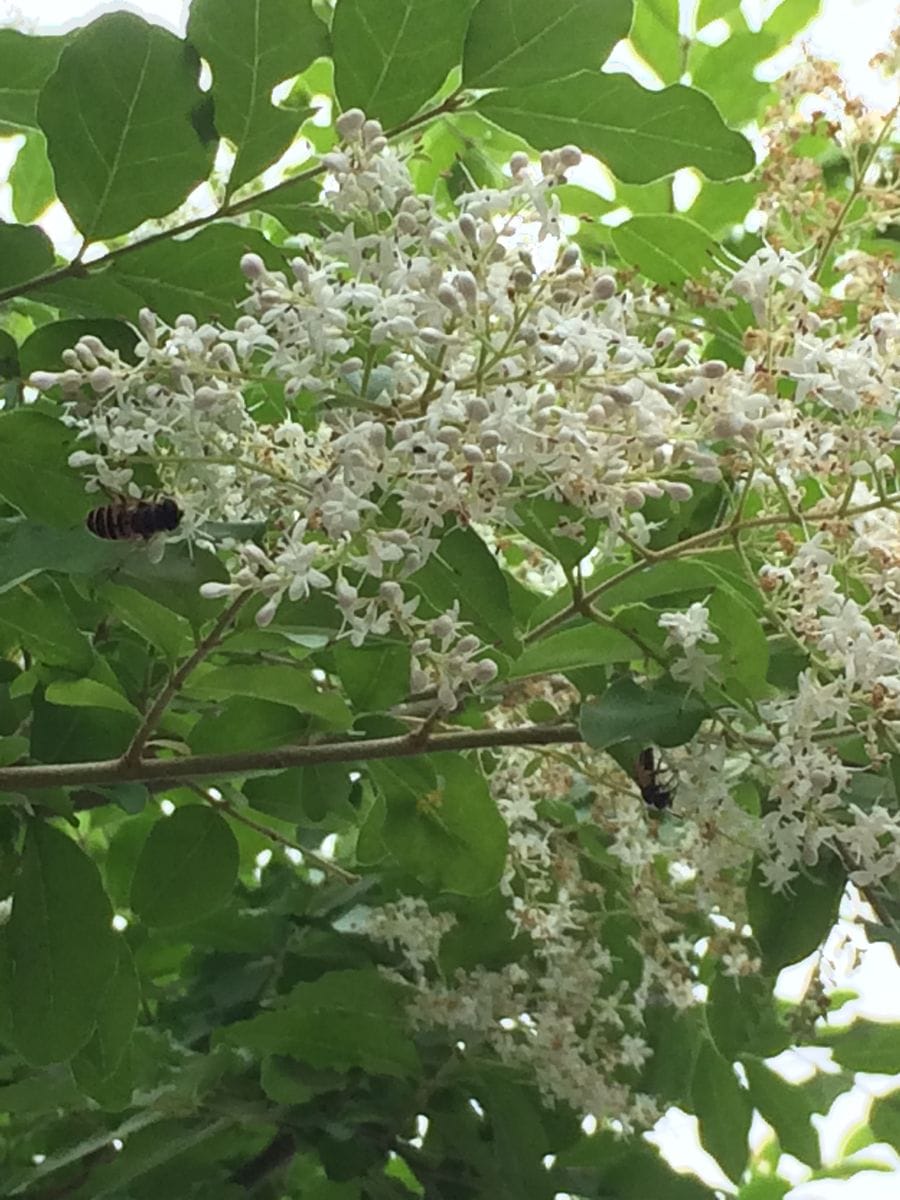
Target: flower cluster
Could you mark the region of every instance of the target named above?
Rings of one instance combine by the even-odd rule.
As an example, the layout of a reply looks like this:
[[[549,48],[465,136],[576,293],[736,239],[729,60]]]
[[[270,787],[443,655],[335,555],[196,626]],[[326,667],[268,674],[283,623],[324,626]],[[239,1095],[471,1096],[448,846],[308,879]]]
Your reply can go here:
[[[743,887],[754,859],[771,888],[783,890],[827,853],[838,856],[860,887],[884,879],[900,866],[900,823],[886,762],[900,753],[900,424],[900,319],[878,260],[858,253],[839,260],[843,276],[827,293],[811,260],[773,243],[719,281],[709,308],[750,313],[740,364],[704,356],[711,335],[672,296],[621,284],[609,267],[590,264],[561,235],[556,187],[579,155],[571,146],[544,155],[537,169],[515,154],[506,188],[464,194],[451,216],[415,190],[377,123],[352,110],[339,118],[344,144],[328,156],[325,192],[337,228],[284,265],[244,256],[248,295],[233,326],[141,314],[136,366],[87,336],[65,355],[65,371],[32,380],[63,391],[67,420],[85,445],[71,457],[89,483],[138,496],[148,468],[186,513],[178,535],[223,552],[230,580],[204,585],[209,598],[252,593],[260,625],[276,620],[281,606],[319,592],[331,596],[351,644],[391,634],[411,647],[410,694],[429,693],[445,711],[498,676],[499,664],[453,607],[425,616],[412,577],[430,562],[448,531],[474,526],[496,553],[508,539],[522,549],[526,506],[547,499],[568,507],[553,535],[577,537],[588,520],[602,523],[590,566],[631,576],[647,563],[729,543],[772,645],[793,655],[774,683],[746,695],[724,695],[726,635],[696,595],[654,617],[666,640],[647,673],[665,670],[697,692],[710,713],[691,744],[667,754],[677,778],[678,816],[659,837],[632,782],[587,751],[573,752],[568,769],[518,750],[499,753],[490,783],[509,830],[510,857],[501,888],[513,931],[528,944],[527,963],[441,974],[438,950],[450,920],[409,898],[359,916],[359,928],[391,945],[414,988],[413,1019],[488,1046],[506,1063],[529,1063],[546,1097],[641,1127],[655,1115],[636,1084],[649,1051],[644,1017],[652,1000],[686,1007],[697,999],[697,938],[733,976],[758,969],[746,937]],[[719,511],[704,534],[651,551],[655,528],[705,487],[716,486]],[[518,558],[520,579],[546,592],[562,584],[560,565],[532,544]],[[591,836],[538,814],[538,797],[568,803],[588,795]],[[837,302],[876,274],[878,304],[856,328]],[[516,234],[521,220],[533,221],[554,249],[541,269]],[[494,724],[512,723],[534,695],[520,685]],[[613,969],[613,944],[640,960],[625,985]],[[597,883],[591,853],[620,889]],[[695,915],[696,939],[678,936]],[[648,663],[642,638],[633,662]]]

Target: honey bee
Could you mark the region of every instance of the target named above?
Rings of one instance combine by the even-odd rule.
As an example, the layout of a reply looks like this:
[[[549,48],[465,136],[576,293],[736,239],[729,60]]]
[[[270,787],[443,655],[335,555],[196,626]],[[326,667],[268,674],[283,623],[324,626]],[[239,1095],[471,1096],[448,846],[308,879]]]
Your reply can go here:
[[[89,531],[99,538],[114,540],[127,540],[148,539],[160,532],[170,532],[176,529],[182,517],[181,510],[173,499],[166,497],[154,502],[122,498],[112,503],[94,509],[87,515],[85,523]]]
[[[648,806],[661,811],[672,807],[673,795],[671,784],[663,781],[660,777],[659,766],[655,759],[653,748],[648,747],[640,751],[634,766],[633,774],[643,799]]]

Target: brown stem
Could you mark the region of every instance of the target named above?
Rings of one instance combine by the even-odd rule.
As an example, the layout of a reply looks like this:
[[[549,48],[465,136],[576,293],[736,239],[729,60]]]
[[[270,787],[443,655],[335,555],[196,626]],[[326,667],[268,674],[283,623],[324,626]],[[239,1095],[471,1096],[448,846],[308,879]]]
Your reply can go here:
[[[209,634],[198,643],[192,655],[175,671],[149,708],[121,759],[123,765],[132,766],[140,762],[144,750],[166,709],[193,671],[221,641],[225,631],[241,608],[250,597],[251,593],[246,592],[238,595],[220,614]]]
[[[583,742],[580,730],[574,723],[553,725],[532,725],[509,729],[461,730],[431,734],[424,746],[411,745],[408,735],[362,740],[347,740],[304,746],[291,745],[265,750],[191,756],[180,759],[155,759],[130,762],[122,758],[89,762],[7,767],[0,770],[0,792],[19,792],[48,787],[83,787],[129,781],[135,782],[179,784],[198,779],[245,775],[324,763],[346,763],[476,749]]]

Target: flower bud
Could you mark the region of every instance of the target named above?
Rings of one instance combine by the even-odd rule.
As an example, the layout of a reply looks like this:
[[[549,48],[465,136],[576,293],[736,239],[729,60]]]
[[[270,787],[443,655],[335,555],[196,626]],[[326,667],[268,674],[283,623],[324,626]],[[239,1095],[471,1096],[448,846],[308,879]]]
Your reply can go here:
[[[232,585],[219,582],[206,582],[201,585],[199,590],[202,597],[206,599],[220,599],[232,595]]]
[[[454,288],[446,283],[442,283],[437,290],[437,299],[448,309],[457,314],[461,313],[461,308],[460,297]]]
[[[475,219],[468,213],[463,213],[459,218],[457,224],[460,232],[463,236],[472,246],[477,248],[478,242],[478,228]]]
[[[615,295],[616,289],[616,283],[615,278],[611,275],[605,274],[597,277],[593,284],[591,293],[592,297],[595,301],[606,301],[610,299]]]
[[[335,127],[340,137],[345,140],[352,140],[358,135],[366,120],[364,112],[358,108],[351,108],[339,115],[335,122]]]
[[[710,379],[718,379],[725,375],[727,368],[727,364],[721,360],[708,360],[701,365],[700,373],[704,377]]]
[[[474,276],[471,272],[465,271],[461,271],[456,274],[453,281],[457,290],[464,299],[470,305],[474,305],[478,297],[478,290],[476,281]]]
[[[27,381],[29,385],[41,391],[46,391],[57,385],[60,381],[61,377],[58,373],[38,370],[31,373]]]
[[[260,279],[266,272],[266,267],[264,262],[260,255],[253,253],[245,253],[240,260],[240,269],[247,279],[254,281]]]
[[[387,580],[382,582],[379,588],[379,596],[389,605],[396,608],[401,606],[404,599],[404,595],[402,587],[394,581]]]
[[[496,662],[488,657],[479,661],[476,666],[473,675],[474,682],[479,685],[484,686],[492,682],[497,676],[499,670]]]
[[[115,384],[115,375],[107,366],[98,366],[89,374],[89,383],[94,392],[99,393],[107,392],[113,388]]]

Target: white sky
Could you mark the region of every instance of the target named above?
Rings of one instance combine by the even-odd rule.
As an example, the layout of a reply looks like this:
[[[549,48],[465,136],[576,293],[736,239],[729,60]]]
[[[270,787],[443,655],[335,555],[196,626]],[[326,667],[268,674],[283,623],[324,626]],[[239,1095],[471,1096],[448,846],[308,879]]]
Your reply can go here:
[[[811,28],[808,39],[815,54],[838,62],[850,88],[872,106],[886,111],[897,101],[896,90],[867,67],[874,53],[887,48],[889,30],[900,21],[900,6],[893,0],[823,0],[823,13]],[[0,0],[0,25],[12,25],[33,33],[58,33],[108,11],[129,9],[183,34],[186,23],[189,0],[134,0],[118,3],[98,3],[94,0]],[[900,973],[888,948],[881,944],[863,952],[859,965],[841,980],[842,986],[857,989],[861,998],[843,1010],[842,1019],[849,1019],[852,1012],[883,1020],[900,1020]],[[785,1200],[897,1200],[900,1195],[900,1170],[897,1156],[866,1150],[861,1153],[868,1162],[880,1157],[890,1169],[885,1172],[860,1171],[853,1179],[802,1183],[802,1174],[790,1172],[790,1163],[785,1163],[785,1175],[798,1183]],[[841,1139],[865,1117],[872,1098],[898,1086],[900,1079],[865,1076],[847,1097],[840,1099],[825,1119],[816,1118],[828,1161],[839,1159]],[[695,1119],[675,1110],[660,1123],[658,1141],[672,1164],[680,1168],[700,1171],[710,1183],[734,1193],[714,1162],[698,1148]],[[781,994],[794,993],[807,967],[799,966],[783,974]],[[804,1067],[801,1055],[777,1064],[788,1078],[801,1078]],[[773,0],[744,0],[745,11],[774,7]],[[0,149],[0,180],[4,179],[12,157]],[[56,241],[64,241],[61,228],[47,230]]]

